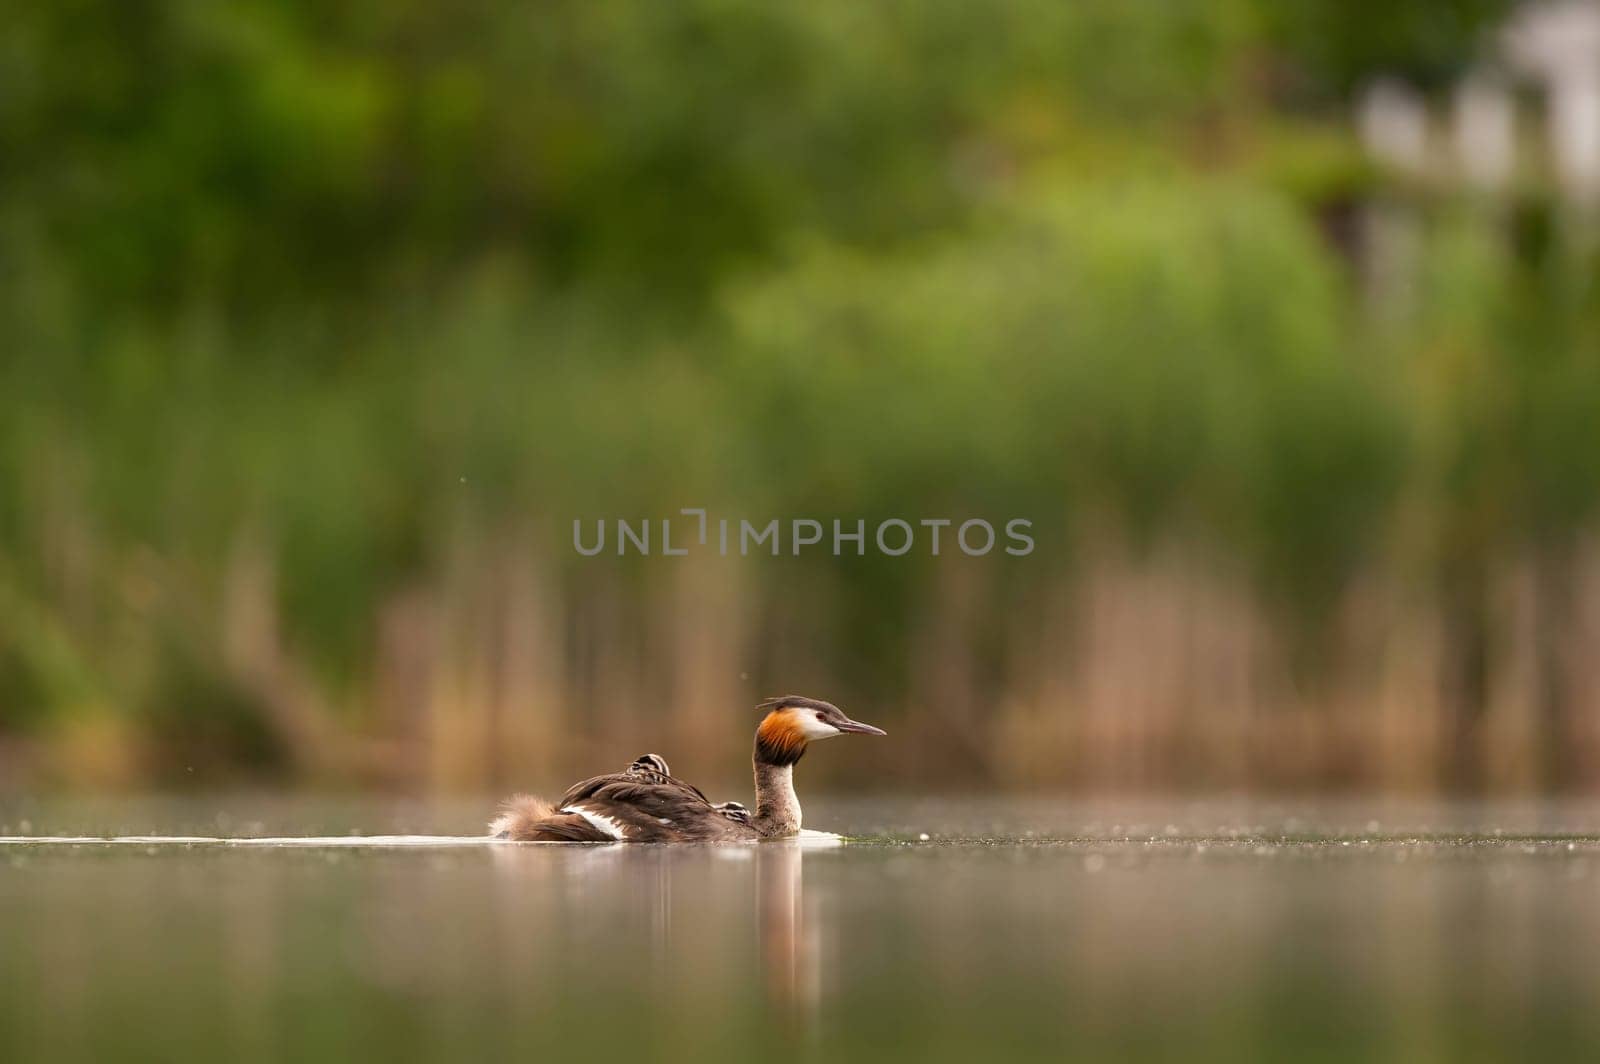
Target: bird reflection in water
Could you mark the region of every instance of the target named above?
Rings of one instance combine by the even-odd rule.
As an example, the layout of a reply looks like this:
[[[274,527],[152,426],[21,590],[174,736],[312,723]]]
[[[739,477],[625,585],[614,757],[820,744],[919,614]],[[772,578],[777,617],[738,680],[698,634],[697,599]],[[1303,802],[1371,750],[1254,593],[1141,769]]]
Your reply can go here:
[[[795,1029],[809,1029],[815,1021],[820,998],[819,923],[804,894],[803,845],[796,840],[763,842],[756,849],[756,879],[764,981],[770,1005],[788,1018]]]
[[[814,836],[736,845],[683,846],[595,845],[555,843],[494,847],[494,860],[505,871],[506,904],[516,911],[526,902],[531,880],[557,884],[559,931],[546,926],[545,933],[527,933],[527,921],[508,920],[512,943],[529,966],[565,969],[567,989],[582,996],[585,980],[600,973],[591,969],[597,945],[628,937],[630,927],[648,944],[648,956],[636,957],[651,986],[668,987],[681,982],[685,970],[704,967],[706,960],[750,955],[731,946],[755,937],[763,992],[774,1021],[798,1037],[814,1029],[821,1001],[819,899],[805,897],[803,862],[823,855],[810,852],[838,841]],[[721,976],[733,985],[750,978],[728,970]]]

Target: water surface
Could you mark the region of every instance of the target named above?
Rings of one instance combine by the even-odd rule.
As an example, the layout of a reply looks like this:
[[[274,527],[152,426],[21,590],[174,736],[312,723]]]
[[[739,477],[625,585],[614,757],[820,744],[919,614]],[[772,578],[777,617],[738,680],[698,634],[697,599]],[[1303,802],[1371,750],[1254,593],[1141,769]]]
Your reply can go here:
[[[145,836],[127,842],[0,842],[0,1059],[343,1059],[814,1059],[911,1060],[1592,1059],[1600,1044],[1600,809],[1593,803],[1426,804],[1109,801],[807,801],[808,823],[854,836],[845,846],[634,847],[489,844],[478,839],[484,806],[232,797],[0,805],[0,836]],[[274,844],[273,837],[320,836],[320,843]]]

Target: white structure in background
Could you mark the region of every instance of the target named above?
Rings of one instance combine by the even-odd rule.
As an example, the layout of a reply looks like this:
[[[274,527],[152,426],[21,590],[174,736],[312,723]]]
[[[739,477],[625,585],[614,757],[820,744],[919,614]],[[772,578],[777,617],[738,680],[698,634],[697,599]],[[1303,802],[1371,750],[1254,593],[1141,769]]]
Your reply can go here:
[[[1505,54],[1515,69],[1541,83],[1546,90],[1549,138],[1556,174],[1566,197],[1576,205],[1590,210],[1600,203],[1600,4],[1576,0],[1535,4],[1524,7],[1504,30]]]
[[[1426,102],[1411,86],[1389,78],[1375,80],[1359,95],[1354,115],[1357,132],[1369,156],[1398,177],[1435,182],[1460,181],[1489,198],[1508,189],[1517,167],[1517,102],[1512,90],[1521,83],[1541,89],[1546,143],[1558,194],[1569,208],[1565,233],[1577,248],[1600,240],[1600,0],[1535,0],[1520,8],[1506,25],[1484,43],[1493,46],[1483,62],[1454,88],[1447,143],[1430,152],[1430,119]],[[1378,195],[1365,206],[1363,221],[1365,249],[1361,256],[1368,304],[1381,318],[1404,318],[1413,306],[1412,292],[1422,247],[1419,209],[1403,195]]]
[[[1359,135],[1370,153],[1383,164],[1399,172],[1415,176],[1426,170],[1428,126],[1425,103],[1419,95],[1403,83],[1389,79],[1381,79],[1368,86],[1358,103],[1357,124]]]
[[[1378,199],[1366,205],[1361,221],[1362,241],[1364,246],[1362,280],[1366,303],[1378,317],[1393,322],[1407,318],[1415,306],[1415,285],[1422,248],[1420,223],[1414,208],[1403,202]],[[1428,166],[1428,117],[1424,99],[1401,82],[1385,79],[1370,84],[1359,101],[1356,119],[1358,132],[1369,153],[1387,168],[1411,178],[1424,176]]]
[[[1486,192],[1505,188],[1515,168],[1516,108],[1509,79],[1514,75],[1543,89],[1548,149],[1561,194],[1570,204],[1588,211],[1600,208],[1600,0],[1552,0],[1524,5],[1492,42],[1497,46],[1487,63],[1467,76],[1454,92],[1450,159],[1435,157],[1435,164],[1455,163],[1452,171]],[[1361,140],[1373,158],[1398,174],[1415,177],[1429,175],[1429,121],[1425,102],[1411,87],[1386,77],[1369,84],[1356,103],[1356,124]]]
[[[1489,73],[1477,72],[1463,80],[1456,88],[1453,103],[1453,143],[1456,160],[1467,181],[1480,192],[1493,193],[1504,190],[1511,178],[1515,159],[1515,105],[1509,90],[1503,80]]]

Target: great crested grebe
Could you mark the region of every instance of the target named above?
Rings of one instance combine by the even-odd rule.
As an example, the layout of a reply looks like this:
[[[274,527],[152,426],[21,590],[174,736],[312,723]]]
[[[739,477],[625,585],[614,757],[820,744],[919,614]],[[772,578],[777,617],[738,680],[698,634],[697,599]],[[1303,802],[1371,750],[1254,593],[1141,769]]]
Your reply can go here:
[[[885,735],[881,729],[852,720],[831,703],[797,696],[787,696],[762,702],[757,708],[767,711],[756,729],[753,759],[756,800],[754,813],[737,802],[712,804],[699,789],[672,776],[664,758],[648,753],[635,760],[625,772],[596,776],[572,786],[555,805],[525,794],[511,798],[489,828],[491,837],[516,841],[626,842],[692,842],[747,841],[797,835],[801,828],[801,810],[793,785],[793,769],[810,743],[847,733]]]

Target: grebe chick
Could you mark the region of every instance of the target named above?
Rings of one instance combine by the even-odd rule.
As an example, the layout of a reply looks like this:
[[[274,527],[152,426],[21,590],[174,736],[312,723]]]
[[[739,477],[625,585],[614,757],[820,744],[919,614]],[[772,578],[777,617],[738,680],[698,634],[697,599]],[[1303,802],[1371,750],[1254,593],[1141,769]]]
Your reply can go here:
[[[851,720],[833,704],[798,696],[787,696],[760,703],[765,713],[756,731],[753,756],[756,803],[754,813],[738,802],[711,803],[699,789],[672,776],[666,760],[656,754],[641,755],[623,772],[594,777],[572,786],[555,805],[524,794],[511,798],[488,829],[492,837],[517,841],[630,842],[697,842],[748,841],[797,835],[801,828],[801,809],[793,787],[793,768],[811,743],[843,734],[885,735],[881,729]]]

